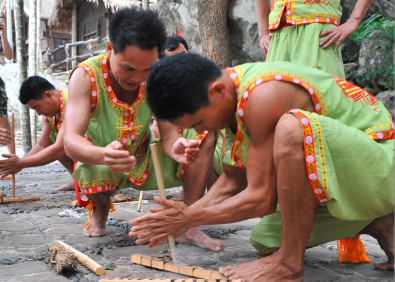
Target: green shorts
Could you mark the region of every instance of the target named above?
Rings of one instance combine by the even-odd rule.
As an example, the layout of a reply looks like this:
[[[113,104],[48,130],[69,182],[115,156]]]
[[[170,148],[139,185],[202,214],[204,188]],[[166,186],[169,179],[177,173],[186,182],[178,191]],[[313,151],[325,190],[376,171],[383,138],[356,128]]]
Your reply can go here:
[[[394,212],[394,140],[383,140],[375,141],[358,129],[347,126],[334,119],[312,113],[299,110],[295,110],[291,113],[300,119],[305,141],[305,153],[306,171],[309,178],[311,189],[320,205],[316,213],[312,232],[307,246],[313,246],[337,239],[353,237],[357,234],[374,219]],[[282,226],[280,206],[275,213],[264,217],[254,229],[251,236],[251,243],[263,254],[281,246]]]

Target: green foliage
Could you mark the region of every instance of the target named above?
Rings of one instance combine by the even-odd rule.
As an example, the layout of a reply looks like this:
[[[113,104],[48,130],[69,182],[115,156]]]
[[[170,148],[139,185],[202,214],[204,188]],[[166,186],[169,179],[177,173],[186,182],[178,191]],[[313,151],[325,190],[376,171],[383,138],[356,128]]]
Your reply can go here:
[[[394,20],[388,19],[379,14],[374,14],[368,19],[360,24],[360,25],[356,32],[348,37],[351,40],[360,46],[369,40],[377,43],[374,47],[375,50],[368,50],[372,53],[378,53],[382,63],[374,70],[360,71],[353,73],[356,75],[355,79],[362,84],[368,84],[370,82],[375,82],[384,88],[394,90],[394,71],[393,58],[394,38]],[[360,67],[360,70],[368,69],[370,66]],[[357,59],[355,58],[347,58],[350,59]],[[387,53],[389,49],[391,52]]]

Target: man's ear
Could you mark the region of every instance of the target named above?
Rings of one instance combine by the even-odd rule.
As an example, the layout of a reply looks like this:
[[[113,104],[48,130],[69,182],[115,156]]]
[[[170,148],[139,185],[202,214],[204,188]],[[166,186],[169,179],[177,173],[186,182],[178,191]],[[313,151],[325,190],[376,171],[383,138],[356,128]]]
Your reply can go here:
[[[54,95],[51,91],[48,90],[43,93],[44,98],[48,98],[52,99]]]
[[[223,82],[219,80],[216,80],[209,84],[208,91],[209,98],[211,98],[218,97],[222,99],[225,94],[225,86]]]
[[[110,42],[108,40],[106,44],[107,55],[110,56],[111,52],[113,49],[113,48]]]

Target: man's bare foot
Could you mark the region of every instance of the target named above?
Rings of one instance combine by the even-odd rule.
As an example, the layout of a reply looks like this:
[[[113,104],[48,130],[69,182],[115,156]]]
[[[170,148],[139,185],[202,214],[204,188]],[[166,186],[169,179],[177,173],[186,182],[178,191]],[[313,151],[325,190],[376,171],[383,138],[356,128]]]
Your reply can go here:
[[[219,271],[221,274],[231,279],[241,279],[245,282],[259,282],[292,281],[303,281],[304,275],[303,270],[299,268],[295,268],[295,265],[282,259],[278,253],[271,256],[258,259],[258,260],[240,264],[235,266],[229,266],[220,268]]]
[[[196,227],[194,227],[189,229],[186,233],[176,239],[177,243],[193,244],[197,246],[202,248],[207,249],[218,252],[218,251],[222,250],[223,246],[222,242],[215,240],[211,238]]]
[[[56,188],[56,191],[73,191],[75,190],[74,186],[74,182],[72,182],[68,184],[60,187]]]
[[[101,205],[100,206],[96,205],[93,209],[91,218],[89,223],[85,228],[83,232],[84,235],[88,237],[100,237],[104,235],[106,231],[106,224],[109,212],[109,201],[107,201],[107,204]]]
[[[366,234],[370,235],[375,238],[378,242],[380,246],[387,256],[388,260],[387,262],[379,263],[375,263],[374,266],[375,268],[385,270],[394,270],[394,213],[390,214],[376,219],[359,233]]]
[[[173,196],[172,200],[179,202],[184,200],[184,196],[185,192],[184,193],[184,188],[182,188],[182,191],[180,193]]]

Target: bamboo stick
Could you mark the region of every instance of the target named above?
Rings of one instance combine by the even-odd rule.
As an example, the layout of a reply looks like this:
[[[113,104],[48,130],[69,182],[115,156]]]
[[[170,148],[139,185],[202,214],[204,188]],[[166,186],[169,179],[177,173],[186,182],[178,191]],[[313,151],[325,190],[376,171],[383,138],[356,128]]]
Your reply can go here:
[[[116,279],[100,279],[99,282],[121,281],[124,282],[160,282],[158,281],[165,282],[241,282],[244,280],[236,279],[176,279],[172,278],[162,279],[143,279],[137,278],[133,279],[123,278],[124,279],[118,278],[114,278]]]
[[[14,113],[12,113],[11,124],[11,135],[12,139],[11,144],[11,153],[14,154],[16,153],[15,146],[15,124]],[[15,173],[13,173],[12,176],[12,188],[13,198],[15,198]]]
[[[140,191],[139,200],[137,208],[137,212],[140,212],[141,210],[142,203],[144,191]]]
[[[54,242],[57,247],[64,249],[69,252],[75,255],[75,256],[79,261],[96,274],[98,275],[102,275],[105,273],[105,269],[93,260],[91,258],[75,249],[63,242],[59,240],[58,240]]]
[[[7,176],[1,179],[2,180],[8,180],[12,179],[12,175],[7,175]]]
[[[16,202],[31,201],[40,200],[40,196],[21,196],[23,197],[7,198],[0,198],[0,204],[3,203]]]
[[[154,143],[150,145],[151,149],[156,177],[159,191],[160,195],[163,199],[166,199],[166,195],[164,183],[163,176],[160,163],[157,145],[157,143]],[[175,240],[173,235],[169,235],[168,238],[169,243],[171,252],[172,259],[174,263],[177,263],[177,260],[175,246]]]

